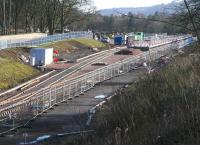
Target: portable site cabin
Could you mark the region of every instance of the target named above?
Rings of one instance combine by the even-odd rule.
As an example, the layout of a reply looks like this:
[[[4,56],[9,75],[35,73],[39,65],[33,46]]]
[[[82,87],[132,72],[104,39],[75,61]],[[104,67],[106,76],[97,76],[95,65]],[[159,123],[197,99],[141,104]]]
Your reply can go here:
[[[136,32],[134,35],[134,39],[137,40],[144,40],[144,33],[142,32]]]
[[[135,33],[129,33],[128,35],[128,39],[131,40],[137,41],[142,40],[144,40],[144,36],[145,37],[143,32],[137,32]]]
[[[122,45],[124,40],[123,41],[123,36],[122,35],[118,35],[114,37],[114,44],[117,45]]]
[[[125,35],[116,35],[114,38],[114,44],[117,45],[123,45],[127,43],[127,37],[129,36]]]
[[[51,64],[53,61],[53,48],[32,48],[30,52],[30,65],[33,66],[45,66]]]

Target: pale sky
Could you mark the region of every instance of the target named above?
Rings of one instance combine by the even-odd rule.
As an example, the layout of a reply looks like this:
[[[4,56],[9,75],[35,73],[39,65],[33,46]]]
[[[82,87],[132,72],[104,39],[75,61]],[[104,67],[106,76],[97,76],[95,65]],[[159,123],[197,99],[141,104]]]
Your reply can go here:
[[[150,6],[158,4],[160,4],[164,3],[164,4],[172,2],[174,0],[91,0],[94,2],[94,6],[96,6],[98,10],[101,9],[112,8],[127,7],[143,7]]]

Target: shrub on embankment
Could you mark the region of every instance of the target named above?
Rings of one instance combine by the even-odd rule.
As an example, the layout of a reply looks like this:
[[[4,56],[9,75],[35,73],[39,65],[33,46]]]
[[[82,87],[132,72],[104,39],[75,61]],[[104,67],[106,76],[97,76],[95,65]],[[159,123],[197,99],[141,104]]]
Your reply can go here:
[[[127,89],[120,92],[109,102],[100,109],[97,113],[94,126],[96,131],[95,135],[88,135],[80,137],[76,137],[70,141],[67,139],[62,141],[58,144],[89,145],[200,145],[200,71],[199,66],[200,58],[196,53],[195,55],[179,57],[175,60],[175,62],[167,66],[167,67],[144,78]]]
[[[147,77],[128,89],[120,93],[98,113],[96,122],[98,138],[102,145],[109,144],[132,145],[171,145],[175,144],[186,145],[200,145],[200,139],[199,133],[200,129],[200,105],[199,107],[200,99],[200,74],[199,63],[192,60],[187,57],[182,58],[178,58],[175,63],[171,64],[166,68]]]

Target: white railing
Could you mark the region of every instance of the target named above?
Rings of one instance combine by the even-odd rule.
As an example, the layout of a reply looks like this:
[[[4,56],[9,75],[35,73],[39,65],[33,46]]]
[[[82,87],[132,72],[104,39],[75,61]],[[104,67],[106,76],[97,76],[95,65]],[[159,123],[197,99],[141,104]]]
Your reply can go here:
[[[92,88],[97,84],[104,81],[123,74],[128,72],[134,69],[138,64],[142,64],[144,62],[152,61],[157,59],[164,55],[170,54],[174,48],[180,48],[178,44],[184,46],[189,44],[186,38],[181,41],[177,42],[177,45],[170,43],[150,49],[150,51],[144,52],[136,56],[133,56],[124,60],[115,63],[95,70],[77,77],[71,79],[63,80],[59,83],[49,88],[43,89],[36,94],[17,103],[12,103],[8,104],[0,109],[0,119],[5,121],[11,119],[13,114],[21,123],[22,118],[29,116],[33,117],[37,116],[41,114],[47,110],[58,104],[66,101],[69,99],[80,95]]]
[[[169,43],[174,43],[172,42],[177,43],[175,42],[180,41],[184,39],[188,39],[189,42],[190,40],[192,44],[192,35],[183,35],[179,36],[173,35],[169,35],[171,36],[155,37],[154,37],[148,40],[129,40],[128,43],[128,47],[146,47],[150,48],[160,46],[158,45],[163,45]],[[191,38],[189,39],[187,38]]]
[[[52,42],[56,41],[60,41],[65,39],[82,38],[92,38],[92,33],[90,32],[83,31],[81,32],[71,32],[62,34],[50,35],[45,37],[33,39],[31,40],[22,40],[22,39],[14,41],[12,40],[0,40],[0,51],[1,49],[12,48],[22,47],[31,46],[36,46]]]

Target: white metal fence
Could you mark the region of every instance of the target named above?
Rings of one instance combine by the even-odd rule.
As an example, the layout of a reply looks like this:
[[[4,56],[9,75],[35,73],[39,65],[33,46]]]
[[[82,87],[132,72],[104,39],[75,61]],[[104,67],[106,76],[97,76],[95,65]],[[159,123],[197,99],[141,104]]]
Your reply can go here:
[[[1,49],[12,48],[22,47],[31,46],[36,46],[51,42],[64,40],[64,39],[81,38],[92,38],[92,33],[90,32],[83,31],[81,32],[71,32],[62,34],[52,35],[51,35],[44,37],[31,40],[18,40],[13,42],[12,40],[0,40],[0,51]]]
[[[160,45],[162,45],[168,43],[178,43],[184,39],[187,38],[188,43],[192,43],[193,39],[192,35],[174,35],[166,36],[164,35],[161,37],[162,36],[158,37],[151,37],[151,39],[143,40],[131,40],[133,39],[128,40],[128,47],[150,47],[148,48],[156,47]]]
[[[92,88],[97,84],[112,78],[123,74],[128,72],[133,69],[139,64],[145,62],[149,62],[157,59],[164,55],[171,54],[173,49],[177,49],[181,46],[183,47],[191,43],[187,40],[190,38],[186,38],[176,43],[179,44],[172,43],[168,43],[164,45],[153,48],[146,52],[140,54],[115,63],[95,70],[77,77],[70,80],[62,80],[59,84],[55,85],[50,88],[43,89],[36,94],[17,103],[9,103],[11,105],[1,106],[0,111],[0,120],[2,120],[0,126],[8,125],[10,127],[2,128],[0,127],[0,134],[8,131],[13,129],[18,126],[24,125],[31,119],[43,113],[52,108],[56,105],[60,103],[68,101],[69,99],[80,95]],[[12,122],[16,122],[15,126]]]
[[[3,106],[0,110],[0,119],[2,119],[9,118],[10,114],[16,113],[16,116],[20,118],[20,116],[27,116],[25,115],[28,111],[28,114],[33,114],[31,115],[36,116],[41,113],[42,113],[46,110],[53,107],[55,105],[68,100],[69,99],[84,93],[86,91],[92,88],[98,83],[102,82],[113,77],[126,73],[133,69],[138,63],[141,63],[145,61],[151,61],[157,59],[163,55],[165,55],[171,52],[173,48],[179,46],[172,43],[168,43],[168,44],[157,47],[150,50],[150,52],[145,52],[136,56],[131,57],[124,60],[101,68],[77,77],[70,80],[65,80],[58,84],[59,85],[54,85],[53,87],[42,90],[37,94],[31,97],[14,104],[6,105],[7,107]],[[188,45],[188,41],[187,38],[186,38],[181,41],[177,42],[182,44],[182,46]]]

